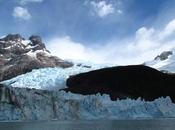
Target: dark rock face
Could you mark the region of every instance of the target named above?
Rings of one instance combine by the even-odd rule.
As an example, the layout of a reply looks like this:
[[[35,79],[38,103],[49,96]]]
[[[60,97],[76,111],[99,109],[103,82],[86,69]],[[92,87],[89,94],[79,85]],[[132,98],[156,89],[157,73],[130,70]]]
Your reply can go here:
[[[33,35],[29,37],[29,40],[35,45],[39,43],[42,43],[42,40],[40,36]]]
[[[0,84],[0,103],[5,103],[9,104],[18,105],[16,98],[12,90],[9,90],[11,89],[6,86],[2,84]]]
[[[112,100],[116,100],[117,98],[121,99],[128,98],[126,97],[135,99],[139,97],[143,98],[143,99],[151,101],[159,97],[166,96],[170,96],[174,102],[175,100],[175,75],[171,75],[163,73],[155,69],[146,66],[140,65],[135,65],[133,66],[123,66],[107,68],[102,69],[76,75],[72,76],[68,78],[67,83],[68,88],[63,90],[86,95],[99,93],[104,94],[109,94]]]
[[[34,35],[29,38],[30,41],[28,41],[24,43],[24,38],[18,34],[10,34],[5,37],[1,39],[0,40],[0,81],[9,79],[21,74],[27,73],[33,69],[35,69],[47,67],[64,67],[62,68],[70,67],[73,65],[72,63],[62,60],[59,58],[55,56],[52,56],[46,48],[44,43],[43,43],[41,38],[38,36],[34,36]]]
[[[22,35],[17,34],[8,34],[8,35],[0,40],[5,41],[20,41],[25,39],[21,36]]]
[[[161,60],[162,61],[168,59],[169,56],[173,54],[173,52],[171,51],[166,51],[164,52],[163,52],[159,55],[157,57],[156,56],[154,60]]]
[[[46,50],[45,44],[43,43],[41,37],[40,36],[32,35],[33,36],[29,37],[30,42],[31,41],[30,45],[31,43],[31,46],[35,46],[33,49],[33,51],[45,49]]]

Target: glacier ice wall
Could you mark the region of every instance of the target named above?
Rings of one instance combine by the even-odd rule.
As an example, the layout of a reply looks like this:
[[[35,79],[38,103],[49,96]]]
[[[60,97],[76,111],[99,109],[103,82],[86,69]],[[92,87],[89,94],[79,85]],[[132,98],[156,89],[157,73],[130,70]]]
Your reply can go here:
[[[9,95],[5,95],[7,99],[11,99],[10,101],[2,99],[2,91],[0,94],[0,120],[50,120],[54,119],[63,120],[68,120],[91,119],[127,119],[150,118],[162,118],[167,117],[165,118],[175,117],[175,105],[169,97],[157,99],[151,102],[147,102],[140,99],[135,100],[127,99],[123,100],[111,101],[108,95],[99,95],[101,94],[85,96],[77,94],[67,93],[63,91],[53,91],[41,90],[22,88],[12,88],[14,87],[8,88],[7,87],[4,89],[10,89]],[[10,96],[11,98],[7,97]]]
[[[90,65],[84,67],[84,65],[78,66],[79,65],[75,65],[72,67],[66,68],[64,69],[59,67],[51,68],[35,69],[31,72],[24,74],[18,76],[9,80],[3,81],[1,83],[6,85],[8,86],[22,88],[32,88],[46,90],[55,90],[61,89],[66,87],[65,82],[66,84],[66,80],[70,75],[74,75],[76,74],[93,70],[98,69],[105,67],[105,65],[94,65],[90,64]]]

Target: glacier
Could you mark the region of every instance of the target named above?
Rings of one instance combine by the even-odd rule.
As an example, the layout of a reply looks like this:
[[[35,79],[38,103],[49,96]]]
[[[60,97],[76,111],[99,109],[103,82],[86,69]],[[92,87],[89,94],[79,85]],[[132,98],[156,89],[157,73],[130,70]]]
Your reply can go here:
[[[76,64],[72,67],[64,69],[58,67],[53,68],[49,68],[37,69],[22,75],[16,77],[9,80],[3,81],[1,83],[8,86],[6,89],[10,89],[12,97],[15,97],[15,103],[4,102],[0,101],[0,120],[50,120],[54,119],[63,120],[74,120],[85,119],[90,120],[95,119],[122,119],[159,118],[175,118],[175,104],[171,101],[170,97],[161,97],[153,101],[145,101],[140,98],[136,100],[132,99],[126,99],[114,101],[111,101],[110,96],[105,94],[101,95],[100,94],[92,95],[88,95],[74,94],[69,92],[59,91],[61,89],[66,87],[66,79],[71,75],[72,75],[97,69],[103,68],[110,65],[79,64],[78,64]]]
[[[51,68],[35,69],[30,72],[18,76],[9,80],[3,81],[1,83],[6,85],[8,86],[22,88],[32,88],[46,90],[58,90],[64,88],[66,88],[66,80],[69,76],[74,75],[80,73],[87,72],[89,71],[98,69],[103,68],[107,66],[113,66],[111,65],[101,64],[101,65],[86,63],[85,65],[77,63],[72,67],[66,68],[57,67],[53,68]]]
[[[109,96],[104,94],[104,95],[97,94],[95,95],[90,95],[86,96],[78,94],[67,93],[63,91],[50,91],[33,89],[19,88],[10,87],[11,96],[15,97],[15,102],[10,103],[6,100],[0,102],[0,121],[9,120],[18,120],[22,121],[35,120],[92,120],[123,119],[139,119],[162,118],[170,118],[175,117],[175,105],[169,97],[161,98],[155,100],[150,102],[139,99],[135,100],[130,99],[111,101]]]

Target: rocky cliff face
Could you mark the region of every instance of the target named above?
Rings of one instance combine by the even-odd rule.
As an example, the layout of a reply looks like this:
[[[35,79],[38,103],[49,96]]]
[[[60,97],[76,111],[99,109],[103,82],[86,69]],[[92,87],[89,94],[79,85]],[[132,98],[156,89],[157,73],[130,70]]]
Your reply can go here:
[[[23,74],[32,70],[33,69],[35,69],[47,67],[60,67],[64,68],[72,66],[73,64],[69,62],[67,62],[55,56],[52,56],[48,50],[46,49],[45,45],[42,41],[42,39],[38,36],[34,36],[34,35],[29,38],[29,40],[25,40],[23,37],[18,34],[10,34],[5,37],[0,39],[0,81],[9,79],[18,75]]]

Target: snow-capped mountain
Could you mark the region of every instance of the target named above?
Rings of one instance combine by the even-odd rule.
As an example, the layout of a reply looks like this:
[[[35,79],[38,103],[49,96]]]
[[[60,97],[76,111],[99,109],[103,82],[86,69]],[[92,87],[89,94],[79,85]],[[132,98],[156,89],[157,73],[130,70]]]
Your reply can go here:
[[[171,50],[162,52],[162,53],[154,58],[154,60],[146,62],[144,64],[157,69],[162,71],[171,73],[175,73],[175,49],[173,49]]]
[[[0,81],[4,80],[9,79],[18,75],[23,74],[27,72],[32,71],[32,69],[35,69],[47,67],[54,67],[58,66],[64,68],[72,66],[73,64],[69,62],[62,60],[59,58],[55,56],[52,56],[48,50],[46,48],[42,40],[39,36],[34,36],[34,35],[29,38],[29,40],[25,40],[23,37],[18,34],[10,34],[6,36],[1,38],[0,41]]]

